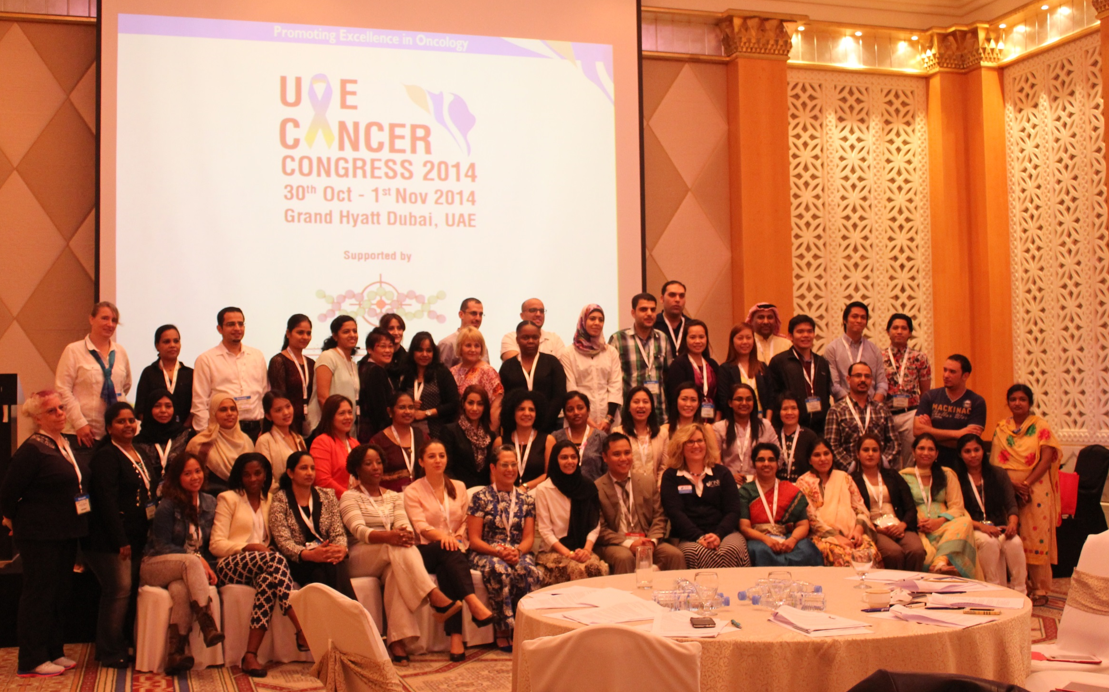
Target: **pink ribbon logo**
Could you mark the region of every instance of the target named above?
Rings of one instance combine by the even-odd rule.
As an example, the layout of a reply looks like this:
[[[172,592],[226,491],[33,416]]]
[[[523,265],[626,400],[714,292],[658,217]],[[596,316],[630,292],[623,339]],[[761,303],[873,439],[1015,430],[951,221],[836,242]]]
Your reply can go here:
[[[310,81],[308,91],[308,99],[315,113],[305,136],[305,141],[309,147],[313,146],[317,133],[322,135],[328,147],[332,146],[335,136],[327,119],[327,112],[333,95],[333,91],[327,76],[322,74],[316,74]],[[322,85],[322,92],[317,94],[317,85]]]

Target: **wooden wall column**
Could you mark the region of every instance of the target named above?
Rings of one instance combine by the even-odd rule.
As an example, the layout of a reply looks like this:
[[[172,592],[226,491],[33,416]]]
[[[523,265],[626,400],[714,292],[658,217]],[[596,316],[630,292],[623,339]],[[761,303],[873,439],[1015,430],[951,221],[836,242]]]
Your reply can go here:
[[[733,59],[728,65],[728,97],[733,313],[735,323],[743,322],[752,303],[763,301],[776,303],[785,321],[793,314],[787,63],[792,33],[801,16],[760,14],[756,16],[730,16],[722,22],[724,48]]]
[[[941,384],[941,365],[948,355],[962,352],[974,364],[969,386],[987,399],[989,427],[1006,415],[1005,392],[1014,380],[1009,225],[1004,106],[997,49],[985,25],[933,34],[931,54],[927,58],[930,67],[928,112],[932,209],[932,256],[936,363],[933,368],[937,386]]]

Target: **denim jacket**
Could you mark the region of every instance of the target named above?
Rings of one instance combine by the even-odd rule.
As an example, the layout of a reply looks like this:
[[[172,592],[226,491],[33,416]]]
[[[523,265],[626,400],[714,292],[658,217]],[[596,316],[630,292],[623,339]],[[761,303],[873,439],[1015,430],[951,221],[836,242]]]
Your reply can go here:
[[[151,527],[146,549],[146,556],[153,557],[168,554],[184,554],[189,527],[189,523],[183,507],[170,498],[164,498],[158,505]],[[199,495],[200,503],[200,524],[202,539],[202,557],[211,563],[213,560],[208,550],[211,531],[213,526],[217,502],[215,498],[205,493]]]

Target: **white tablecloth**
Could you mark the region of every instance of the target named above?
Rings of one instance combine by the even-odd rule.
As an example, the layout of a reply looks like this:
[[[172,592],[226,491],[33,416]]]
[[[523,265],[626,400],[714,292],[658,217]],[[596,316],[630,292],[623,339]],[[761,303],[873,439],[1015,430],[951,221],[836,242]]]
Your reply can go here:
[[[742,568],[719,570],[720,588],[733,602],[715,617],[738,620],[744,628],[740,631],[729,630],[715,639],[703,639],[701,691],[764,690],[810,692],[843,692],[878,669],[971,675],[1021,685],[1030,671],[1031,602],[1026,599],[1021,610],[1002,610],[998,621],[960,630],[929,625],[876,619],[863,612],[862,590],[855,590],[854,572],[848,568],[808,567],[789,569],[794,579],[821,585],[827,597],[829,613],[864,621],[873,626],[873,634],[843,637],[812,638],[769,622],[770,609],[737,604],[736,593],[768,575],[770,568]],[[582,625],[549,616],[556,610],[528,611],[526,599],[517,610],[513,663],[513,689],[519,692],[531,690],[521,654],[521,643],[533,638],[561,634]],[[574,585],[611,587],[634,591],[634,575],[628,574],[577,581]],[[974,596],[1015,598],[1021,594],[999,587],[989,591],[973,592]],[[693,580],[694,570],[655,573],[657,579],[681,576]],[[639,597],[651,599],[651,590],[637,590]],[[587,671],[583,673],[583,690],[587,687]]]

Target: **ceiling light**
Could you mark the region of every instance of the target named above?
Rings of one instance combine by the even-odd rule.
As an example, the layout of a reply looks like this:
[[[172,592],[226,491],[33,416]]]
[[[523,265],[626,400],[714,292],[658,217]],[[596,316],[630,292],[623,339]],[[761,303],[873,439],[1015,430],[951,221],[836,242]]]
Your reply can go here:
[[[918,41],[919,37],[916,35],[914,35],[910,37],[912,41]]]
[[[805,27],[803,26],[798,26],[797,29],[799,31],[804,31],[805,29]]]
[[[1049,9],[1049,5],[1045,4],[1043,5],[1042,5],[1040,9],[1045,11]]]
[[[1007,24],[1003,23],[999,24],[999,29],[1003,29],[1007,28]]]
[[[1070,14],[1070,8],[1066,6],[1063,6],[1059,8],[1058,13],[1065,16]]]
[[[1021,24],[1023,25],[1018,25],[1015,29],[1016,32],[1021,33],[1025,33],[1027,29],[1025,25]]]
[[[856,37],[860,37],[862,36],[862,32],[860,31],[855,31],[854,34]]]

